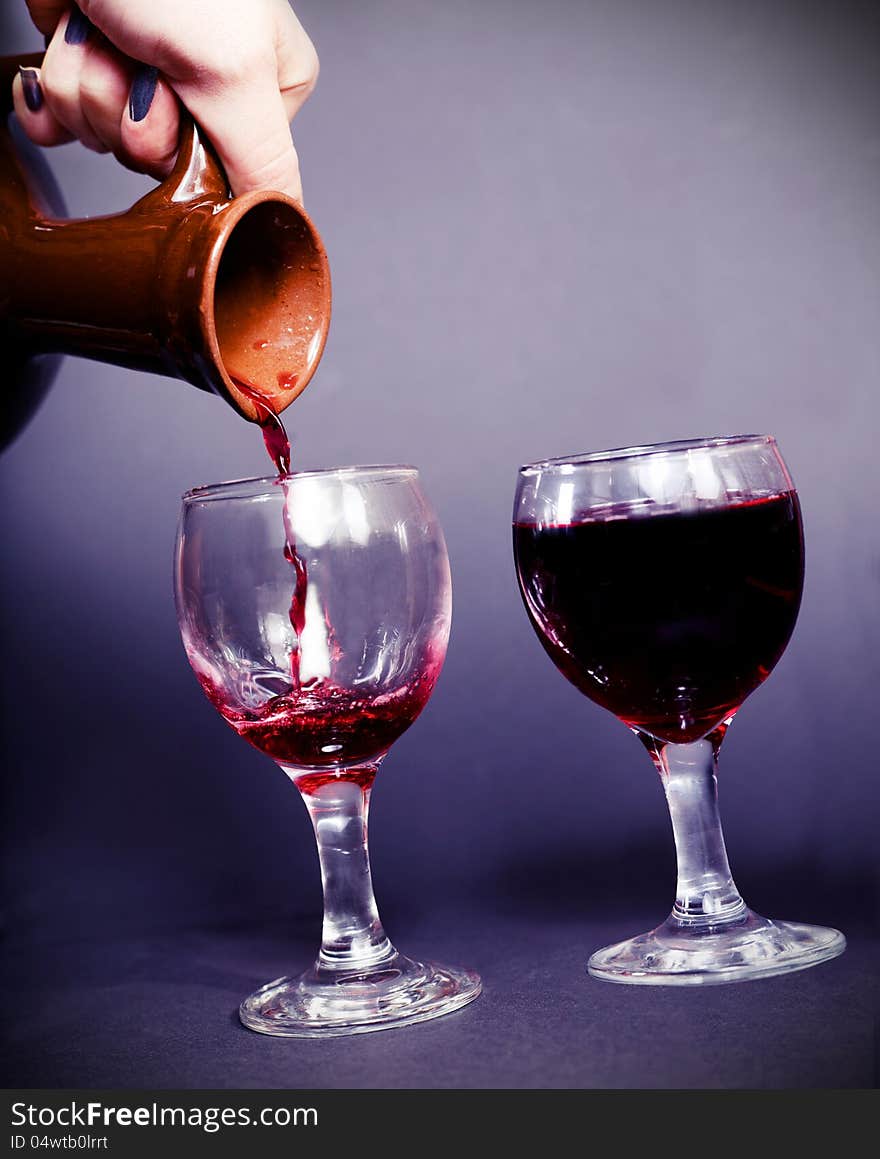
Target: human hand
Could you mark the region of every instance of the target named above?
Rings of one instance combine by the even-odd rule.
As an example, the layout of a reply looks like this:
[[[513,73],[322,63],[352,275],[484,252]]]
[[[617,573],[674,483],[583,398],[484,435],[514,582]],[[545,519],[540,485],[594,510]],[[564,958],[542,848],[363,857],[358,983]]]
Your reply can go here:
[[[24,130],[36,144],[52,146],[77,138],[96,152],[112,152],[126,167],[161,178],[169,173],[177,151],[180,113],[177,99],[205,130],[225,169],[233,194],[269,188],[303,199],[298,160],[288,125],[314,88],[318,73],[318,54],[286,0],[80,0],[78,7],[58,0],[26,0],[35,25],[48,39],[41,69],[23,69],[12,85],[15,109]]]

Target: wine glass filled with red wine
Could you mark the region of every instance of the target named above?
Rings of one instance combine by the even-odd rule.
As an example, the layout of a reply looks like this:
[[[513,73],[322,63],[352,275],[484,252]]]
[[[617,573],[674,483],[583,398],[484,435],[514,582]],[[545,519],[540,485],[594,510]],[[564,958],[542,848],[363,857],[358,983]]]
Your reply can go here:
[[[318,1037],[366,1032],[421,1021],[453,1011],[479,996],[480,980],[472,971],[413,961],[397,952],[382,928],[373,894],[367,847],[367,811],[375,774],[393,742],[410,726],[428,701],[444,661],[451,617],[451,581],[443,534],[413,468],[383,466],[308,472],[199,488],[184,496],[176,553],[176,596],[180,628],[188,658],[207,697],[237,734],[275,761],[300,791],[316,834],[324,892],[323,938],[316,962],[304,973],[268,983],[241,1004],[240,1018],[247,1027],[275,1036]]]
[[[561,672],[585,695],[620,718],[643,742],[660,773],[671,817],[678,861],[678,886],[672,914],[658,929],[595,952],[588,963],[589,974],[608,981],[649,984],[719,983],[786,973],[833,958],[846,947],[838,930],[766,919],[747,909],[731,878],[717,809],[716,760],[725,733],[744,700],[771,673],[793,631],[801,599],[804,559],[799,497],[772,436],[739,436],[668,443],[553,459],[520,469],[513,528],[517,573],[527,611],[542,644]]]

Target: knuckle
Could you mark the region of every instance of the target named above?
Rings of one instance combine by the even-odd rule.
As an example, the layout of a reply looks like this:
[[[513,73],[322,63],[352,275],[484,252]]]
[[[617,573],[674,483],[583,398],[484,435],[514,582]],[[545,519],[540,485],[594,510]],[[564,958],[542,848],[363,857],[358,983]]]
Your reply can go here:
[[[316,50],[310,43],[308,52],[304,53],[301,69],[303,78],[302,83],[302,87],[307,93],[311,93],[314,89],[317,83],[320,72],[320,61]]]
[[[280,187],[288,182],[293,172],[298,173],[298,164],[296,158],[287,154],[277,156],[250,168],[248,176],[251,183],[261,188],[271,189]]]
[[[41,73],[41,84],[46,102],[53,111],[67,108],[76,101],[77,89],[77,77],[66,70],[52,65],[51,61],[43,66]]]
[[[252,48],[247,48],[236,54],[233,60],[226,60],[218,67],[214,65],[214,78],[216,83],[223,86],[228,85],[235,88],[252,86],[255,78],[271,73],[275,66],[274,59],[268,58],[265,52]]]
[[[292,177],[299,178],[299,164],[297,155],[288,136],[286,141],[278,140],[268,144],[265,149],[252,154],[247,167],[247,183],[250,188],[273,189],[288,185]]]
[[[107,94],[108,88],[103,71],[88,61],[81,70],[79,85],[79,99],[86,108],[96,108],[104,106],[107,101]]]
[[[185,79],[206,91],[218,91],[230,88],[248,87],[253,84],[254,80],[271,72],[275,68],[274,56],[266,51],[264,46],[251,40],[232,45],[225,39],[221,41],[213,37],[197,47],[168,44],[163,56],[169,57],[169,73]]]

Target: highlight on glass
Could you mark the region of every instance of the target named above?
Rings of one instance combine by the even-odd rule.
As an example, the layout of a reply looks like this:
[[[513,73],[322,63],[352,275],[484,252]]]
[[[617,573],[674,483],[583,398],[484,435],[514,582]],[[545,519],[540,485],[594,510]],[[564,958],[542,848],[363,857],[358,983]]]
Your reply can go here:
[[[772,436],[738,436],[668,443],[546,460],[520,469],[513,518],[514,553],[521,592],[533,627],[555,665],[582,693],[617,716],[643,742],[661,777],[671,817],[679,870],[676,897],[670,917],[656,929],[592,954],[588,973],[606,981],[649,984],[706,984],[768,976],[806,968],[842,954],[846,942],[839,930],[764,918],[747,908],[731,877],[718,811],[716,762],[726,731],[746,698],[767,678],[782,654],[795,626],[803,588],[804,550],[799,497]]]
[[[480,994],[480,978],[470,970],[414,961],[399,953],[385,934],[374,899],[367,845],[367,813],[373,781],[391,745],[414,721],[428,701],[444,661],[451,619],[451,581],[444,537],[413,468],[381,466],[311,472],[198,488],[184,496],[176,550],[176,598],[180,628],[188,659],[208,699],[238,735],[276,762],[301,793],[316,835],[324,893],[323,937],[316,962],[303,973],[269,982],[240,1005],[244,1025],[267,1034],[296,1037],[342,1035],[382,1029],[430,1019],[462,1007]]]

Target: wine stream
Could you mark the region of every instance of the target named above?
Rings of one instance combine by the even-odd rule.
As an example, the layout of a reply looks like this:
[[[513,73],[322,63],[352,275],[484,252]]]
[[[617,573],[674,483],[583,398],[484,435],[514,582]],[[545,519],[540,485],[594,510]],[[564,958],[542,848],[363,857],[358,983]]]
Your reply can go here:
[[[310,792],[328,779],[319,769],[338,770],[376,759],[416,718],[429,697],[442,662],[433,660],[417,678],[383,691],[379,696],[337,685],[328,672],[316,673],[303,666],[303,648],[309,580],[306,562],[298,552],[289,496],[291,450],[284,424],[270,402],[251,381],[234,376],[235,386],[253,402],[267,451],[283,488],[284,557],[295,576],[288,614],[294,637],[290,655],[290,688],[256,706],[244,707],[203,677],[202,682],[207,695],[237,733],[262,752],[285,764],[313,770],[306,778],[298,780],[301,790]],[[319,668],[321,651],[334,656],[336,647],[332,624],[324,614],[324,648],[317,648]]]
[[[302,648],[302,635],[304,631],[308,580],[306,564],[298,554],[290,516],[287,487],[285,481],[290,472],[291,458],[290,442],[282,419],[270,406],[266,398],[253,383],[236,376],[232,376],[236,387],[254,403],[266,450],[274,466],[284,490],[283,519],[285,538],[284,557],[294,569],[296,580],[289,610],[289,618],[294,634],[294,644],[290,658],[290,669],[293,691],[297,693],[301,689],[300,664]]]

